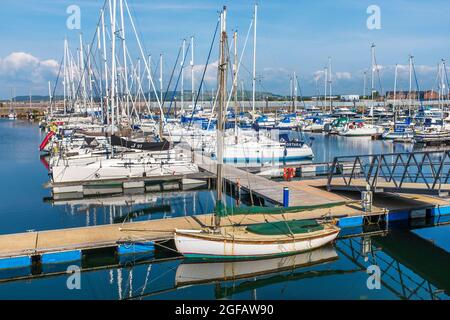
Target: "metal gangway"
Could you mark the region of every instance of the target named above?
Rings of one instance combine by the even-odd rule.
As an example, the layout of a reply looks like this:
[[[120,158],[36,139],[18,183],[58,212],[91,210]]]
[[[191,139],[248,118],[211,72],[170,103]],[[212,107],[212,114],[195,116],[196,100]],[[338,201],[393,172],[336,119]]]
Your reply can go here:
[[[327,185],[328,190],[362,191],[425,194],[444,196],[448,196],[450,189],[450,149],[444,150],[422,151],[365,155],[345,156],[335,157],[329,171]]]

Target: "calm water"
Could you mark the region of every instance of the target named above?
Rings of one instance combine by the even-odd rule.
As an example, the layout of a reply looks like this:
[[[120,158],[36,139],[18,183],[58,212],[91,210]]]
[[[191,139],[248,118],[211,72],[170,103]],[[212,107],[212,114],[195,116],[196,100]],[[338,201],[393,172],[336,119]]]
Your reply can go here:
[[[335,245],[321,250],[281,259],[262,260],[255,264],[248,262],[235,262],[231,264],[194,264],[178,259],[161,262],[151,261],[156,258],[174,258],[169,252],[140,257],[138,261],[121,261],[107,256],[81,262],[84,269],[95,266],[103,269],[81,273],[81,290],[68,290],[66,284],[67,276],[63,275],[5,282],[1,279],[27,274],[22,270],[0,271],[0,299],[28,298],[53,299],[200,299],[381,299],[448,299],[450,290],[450,226],[429,227],[415,226],[392,231],[386,235],[338,240]],[[214,206],[214,192],[208,190],[158,194],[144,196],[103,198],[86,201],[64,201],[53,203],[43,200],[51,194],[41,186],[48,180],[47,171],[40,162],[37,148],[42,137],[36,125],[18,121],[0,120],[0,172],[2,176],[0,210],[0,234],[37,230],[82,226],[119,222],[125,219],[153,219],[211,212]],[[408,151],[412,147],[361,138],[348,139],[335,136],[331,137],[315,134],[313,148],[318,162],[329,161],[336,155],[362,154],[384,152]],[[381,270],[381,289],[368,290],[368,276],[366,268],[376,264]],[[44,273],[65,270],[65,266],[44,267]],[[234,270],[234,276],[226,275],[224,270]],[[228,205],[234,204],[235,200],[227,196]],[[258,275],[253,274],[257,269]]]

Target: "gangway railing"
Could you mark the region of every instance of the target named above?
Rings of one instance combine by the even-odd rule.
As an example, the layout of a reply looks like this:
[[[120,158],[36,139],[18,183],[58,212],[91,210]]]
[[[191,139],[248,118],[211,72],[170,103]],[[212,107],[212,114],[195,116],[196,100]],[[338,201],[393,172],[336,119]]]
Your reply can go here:
[[[328,173],[327,190],[338,190],[361,191],[365,190],[379,192],[412,193],[446,195],[450,192],[450,149],[448,150],[442,150],[379,154],[347,156],[335,157]]]

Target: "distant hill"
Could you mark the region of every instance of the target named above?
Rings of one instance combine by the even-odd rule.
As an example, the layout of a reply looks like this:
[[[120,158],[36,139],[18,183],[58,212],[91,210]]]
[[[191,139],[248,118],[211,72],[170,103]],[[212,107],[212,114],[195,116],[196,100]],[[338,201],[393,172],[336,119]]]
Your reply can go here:
[[[31,101],[34,102],[47,101],[49,100],[49,96],[33,95],[31,97]],[[18,102],[29,102],[30,100],[30,96],[17,96],[13,98],[13,101]],[[58,100],[62,100],[63,98],[63,96],[56,96],[55,98]],[[0,101],[5,102],[9,102],[10,100],[11,99],[6,99],[4,100],[0,100]]]
[[[281,95],[275,94],[268,92],[256,92],[256,100],[262,100],[267,98],[272,101],[277,100],[285,100],[290,98]],[[174,93],[170,91],[166,93],[163,93],[163,97],[165,97],[166,101],[171,101],[174,95],[179,102],[181,98],[181,93],[182,92],[178,91]],[[49,101],[49,95],[31,95],[31,101],[34,102]],[[12,99],[16,102],[30,102],[30,96],[17,96]],[[243,100],[248,101],[252,99],[252,91],[246,90],[248,91],[244,91],[244,98]],[[212,96],[211,92],[205,92],[200,96],[205,100],[211,100]],[[184,101],[191,101],[191,92],[186,90],[184,93]],[[53,100],[62,100],[64,96],[61,95],[53,97]],[[240,90],[238,93],[238,100],[242,100],[242,92]],[[156,100],[156,96],[152,92],[151,97],[152,100]],[[8,102],[11,100],[9,99],[0,100],[0,101],[4,102]],[[158,97],[160,97],[160,93],[157,91]],[[146,93],[147,98],[149,93]]]

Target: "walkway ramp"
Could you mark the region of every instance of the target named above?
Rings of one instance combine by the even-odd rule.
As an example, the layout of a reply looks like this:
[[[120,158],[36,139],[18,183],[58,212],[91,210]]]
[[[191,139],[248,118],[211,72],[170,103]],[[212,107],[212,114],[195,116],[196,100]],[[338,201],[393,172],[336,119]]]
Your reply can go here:
[[[443,196],[447,196],[450,192],[450,148],[449,150],[427,151],[366,155],[335,157],[328,176],[327,190],[334,190],[359,191],[368,190],[376,192],[386,192],[416,194],[426,194]]]
[[[248,172],[244,170],[227,164],[223,164],[223,176],[226,181],[234,185],[238,185],[246,191],[270,201],[278,205],[283,204],[283,191],[284,187],[289,187],[290,191],[289,196],[289,205],[293,206],[314,205],[329,204],[343,201],[337,197],[324,197],[324,193],[330,193],[320,191],[305,184],[292,185],[288,182],[277,182]],[[200,169],[211,173],[217,175],[217,161],[196,153],[194,157],[194,162],[198,165]]]

